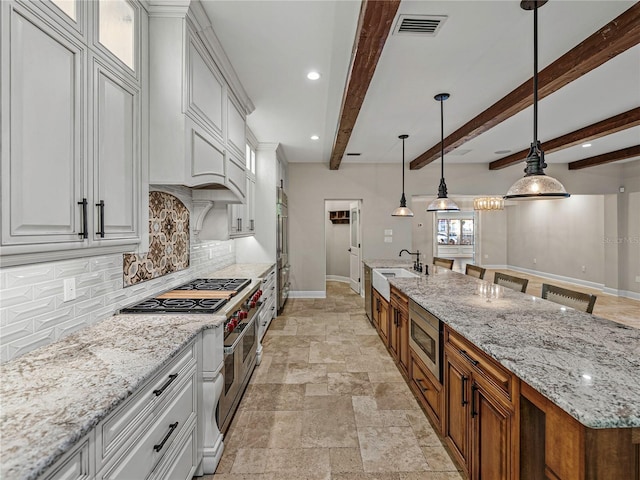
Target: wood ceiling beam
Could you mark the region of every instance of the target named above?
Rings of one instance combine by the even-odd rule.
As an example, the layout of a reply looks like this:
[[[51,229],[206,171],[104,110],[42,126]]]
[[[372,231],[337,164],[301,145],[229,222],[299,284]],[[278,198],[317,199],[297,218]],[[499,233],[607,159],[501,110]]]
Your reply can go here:
[[[542,143],[542,150],[547,154],[567,148],[621,131],[630,128],[640,125],[640,106],[623,113],[622,113],[554,139]],[[496,170],[504,168],[524,161],[530,149],[523,150],[492,162],[488,165],[490,170]]]
[[[603,154],[583,159],[578,161],[571,162],[567,165],[569,170],[577,170],[590,167],[614,162],[640,156],[640,145],[636,145],[634,146]]]
[[[542,99],[623,52],[640,43],[640,2],[636,2],[633,6],[538,73],[539,84],[538,95]],[[444,139],[444,152],[448,153],[530,106],[533,102],[533,78],[531,78]],[[414,170],[424,167],[440,157],[440,144],[437,144],[410,162],[410,169]]]
[[[390,31],[401,0],[362,0],[361,8],[347,84],[343,95],[339,122],[330,160],[330,167],[333,171],[338,169],[346,148],[385,43]]]

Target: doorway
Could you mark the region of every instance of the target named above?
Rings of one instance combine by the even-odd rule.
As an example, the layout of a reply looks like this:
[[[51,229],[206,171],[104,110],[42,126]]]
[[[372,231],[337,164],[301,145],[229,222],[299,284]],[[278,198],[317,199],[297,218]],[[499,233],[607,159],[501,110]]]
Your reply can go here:
[[[325,240],[326,280],[348,283],[355,293],[361,294],[362,265],[361,224],[361,199],[348,199],[346,200],[325,200]]]

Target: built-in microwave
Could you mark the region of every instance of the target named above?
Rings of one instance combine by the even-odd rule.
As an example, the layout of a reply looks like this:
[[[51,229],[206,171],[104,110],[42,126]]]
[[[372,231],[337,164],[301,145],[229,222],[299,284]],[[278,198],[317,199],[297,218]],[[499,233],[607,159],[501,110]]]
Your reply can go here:
[[[441,321],[425,309],[410,299],[409,306],[409,344],[414,353],[418,356],[439,382],[442,382],[443,330]]]

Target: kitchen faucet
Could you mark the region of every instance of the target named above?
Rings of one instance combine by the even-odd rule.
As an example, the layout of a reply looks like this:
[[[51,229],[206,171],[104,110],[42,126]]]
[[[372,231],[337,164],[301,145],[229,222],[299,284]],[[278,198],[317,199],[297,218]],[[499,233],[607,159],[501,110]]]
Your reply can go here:
[[[415,253],[411,252],[406,249],[402,249],[399,254],[399,256],[401,256],[403,252],[407,252],[410,255],[416,255],[416,260],[413,267],[415,271],[422,272],[423,270],[423,266],[420,262],[420,253],[418,249]],[[427,275],[428,273],[428,267],[427,269]]]

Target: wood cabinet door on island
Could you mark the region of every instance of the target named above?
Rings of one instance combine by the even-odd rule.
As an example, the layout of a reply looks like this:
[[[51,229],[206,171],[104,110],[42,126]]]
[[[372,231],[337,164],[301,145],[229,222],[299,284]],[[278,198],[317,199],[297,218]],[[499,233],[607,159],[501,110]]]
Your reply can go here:
[[[408,298],[393,286],[390,289],[390,296],[391,300],[390,305],[391,310],[390,315],[390,326],[389,349],[404,375],[408,377],[409,365],[409,327]]]
[[[444,425],[444,434],[446,441],[452,452],[465,472],[469,474],[469,420],[470,416],[469,395],[469,387],[470,371],[465,365],[460,363],[456,357],[449,354],[445,348],[444,361],[445,408]]]
[[[387,347],[389,344],[390,327],[389,314],[389,305],[385,298],[383,297],[374,289],[374,322],[378,330],[378,332],[384,343]]]

